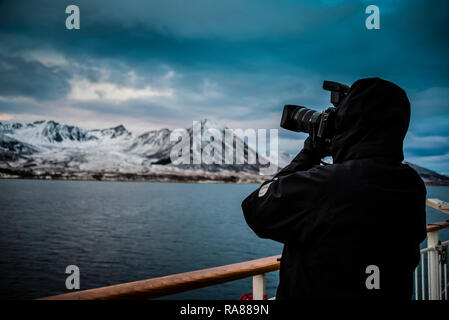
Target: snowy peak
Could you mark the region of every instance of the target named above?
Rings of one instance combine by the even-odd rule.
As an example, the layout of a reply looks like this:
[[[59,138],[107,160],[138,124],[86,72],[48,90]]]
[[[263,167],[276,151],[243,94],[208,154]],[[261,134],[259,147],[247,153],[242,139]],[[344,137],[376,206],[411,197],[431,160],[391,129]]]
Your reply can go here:
[[[200,121],[200,122],[203,132],[208,130],[209,129],[216,129],[220,131],[224,132],[225,129],[227,129],[227,127],[223,126],[220,124],[212,120],[206,118]]]
[[[12,123],[4,122],[0,123],[0,133],[7,135],[12,138],[15,138],[31,144],[60,143],[66,141],[86,141],[92,139],[92,138],[88,136],[87,131],[75,126],[63,125],[51,120],[47,121],[36,121],[32,123],[25,124],[19,123]]]
[[[90,139],[86,131],[74,126],[62,125],[56,122],[52,121],[47,121],[40,132],[40,134],[50,142],[62,142],[66,140],[75,141],[86,141]]]
[[[53,121],[40,121],[27,124],[14,123],[0,123],[0,137],[1,145],[0,153],[8,154],[8,160],[25,159],[28,167],[41,168],[50,168],[61,167],[72,170],[107,171],[121,171],[134,172],[155,170],[154,166],[159,165],[157,170],[173,170],[180,172],[187,170],[192,170],[196,172],[209,173],[226,172],[259,173],[260,163],[256,161],[247,161],[251,159],[261,159],[257,152],[251,148],[239,137],[235,136],[236,146],[238,138],[243,147],[245,160],[243,164],[236,164],[236,161],[226,162],[229,158],[230,152],[234,152],[234,142],[224,140],[226,127],[208,119],[204,119],[193,123],[186,131],[187,136],[182,137],[190,146],[190,162],[172,164],[171,153],[174,146],[178,144],[178,140],[171,141],[172,130],[166,129],[148,131],[136,137],[122,125],[105,129],[85,130],[75,126],[63,125]],[[200,140],[200,149],[194,148],[195,142]],[[199,163],[192,160],[199,157],[203,160]],[[216,134],[221,135],[222,140],[216,140]],[[219,151],[224,151],[220,156],[215,156]],[[213,137],[208,135],[213,128]],[[231,155],[231,159],[238,157]]]
[[[115,139],[119,137],[129,137],[133,134],[127,130],[123,125],[119,125],[117,126],[112,128],[102,129],[98,129],[90,130],[88,133],[97,138],[104,138]]]
[[[81,142],[95,140],[101,138],[115,139],[119,137],[131,137],[132,133],[127,130],[122,124],[115,127],[104,129],[85,130],[73,125],[64,125],[52,120],[44,121],[45,120],[24,124],[20,123],[0,122],[0,134],[6,134],[12,137],[32,143],[52,143],[75,142]]]
[[[144,144],[150,144],[158,141],[165,140],[170,137],[171,131],[170,129],[164,128],[165,129],[158,130],[154,130],[146,132],[137,137],[137,140],[141,141],[143,145]]]
[[[192,176],[199,175],[203,177],[231,177],[230,182],[236,177],[265,174],[266,163],[274,164],[278,163],[281,168],[291,160],[292,156],[279,152],[277,162],[271,162],[271,153],[267,160],[264,154],[260,154],[245,142],[245,138],[237,134],[231,139],[226,139],[226,127],[208,119],[202,119],[186,129],[183,138],[188,144],[184,145],[190,152],[186,162],[172,163],[171,153],[178,141],[171,141],[172,130],[164,129],[148,131],[138,136],[134,135],[122,125],[104,129],[85,130],[76,126],[61,124],[51,120],[28,123],[0,122],[0,175],[7,174],[28,177],[40,177],[44,175],[59,177],[72,176],[76,179],[80,175],[89,175],[93,177],[104,174],[123,173],[126,177],[143,175]],[[426,169],[410,164],[421,176],[427,184],[436,184],[449,185],[449,178]],[[237,162],[237,144],[243,147],[244,162]],[[201,158],[200,162],[192,161]]]
[[[14,123],[2,121],[1,123],[0,121],[0,133],[11,133],[18,129],[22,128],[23,126],[23,124],[19,123]]]
[[[134,142],[126,151],[144,155],[149,156],[170,148],[175,144],[170,141],[170,135],[172,131],[166,128],[159,130],[154,130],[146,132],[140,135],[136,138]]]

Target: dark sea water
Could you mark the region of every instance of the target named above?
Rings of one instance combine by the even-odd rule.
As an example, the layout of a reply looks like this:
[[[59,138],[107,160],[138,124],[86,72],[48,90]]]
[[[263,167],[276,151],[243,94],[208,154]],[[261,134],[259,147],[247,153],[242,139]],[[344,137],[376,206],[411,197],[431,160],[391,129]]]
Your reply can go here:
[[[149,183],[100,182],[13,180],[0,180],[0,298],[17,299],[35,298],[67,292],[65,285],[65,268],[69,265],[77,265],[80,269],[81,289],[86,289],[212,267],[280,254],[283,246],[273,241],[260,239],[246,225],[240,207],[241,201],[258,185]],[[186,299],[238,299],[241,294],[252,291],[252,280],[250,278],[171,296],[167,298]],[[449,201],[449,187],[428,187],[428,197],[434,197]],[[267,274],[267,290],[269,296],[274,296],[277,284],[278,272]],[[432,209],[428,209],[428,222],[448,220],[449,217]],[[440,234],[442,239],[449,239],[449,231]]]

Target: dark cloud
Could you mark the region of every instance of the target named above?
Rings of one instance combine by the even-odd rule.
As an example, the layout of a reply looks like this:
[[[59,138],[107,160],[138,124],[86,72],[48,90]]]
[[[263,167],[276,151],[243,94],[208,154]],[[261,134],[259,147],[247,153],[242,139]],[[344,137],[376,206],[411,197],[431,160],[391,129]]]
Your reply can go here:
[[[436,116],[413,116],[411,122],[410,130],[416,134],[420,136],[433,136],[431,135],[445,136],[449,137],[449,125],[448,127],[449,119],[449,114],[445,113],[447,114]]]
[[[0,97],[24,96],[39,101],[46,100],[63,101],[70,91],[69,79],[83,78],[93,83],[105,82],[137,89],[149,86],[156,89],[174,89],[174,99],[158,99],[150,101],[128,101],[113,103],[106,101],[64,101],[65,105],[82,110],[118,116],[167,118],[180,117],[188,121],[205,117],[239,121],[264,121],[277,127],[283,104],[290,103],[301,104],[322,110],[329,105],[329,95],[320,88],[323,79],[340,81],[350,84],[362,77],[378,76],[394,82],[406,89],[412,105],[412,119],[410,133],[418,137],[449,136],[447,124],[449,117],[449,46],[448,40],[449,2],[442,0],[390,1],[376,0],[381,12],[381,30],[367,30],[364,25],[366,1],[307,1],[229,0],[225,1],[135,0],[105,2],[82,0],[76,2],[81,11],[81,30],[65,30],[65,2],[55,0],[37,1],[0,1]],[[57,52],[69,62],[64,65],[52,66],[27,58],[33,50],[41,49]],[[9,112],[14,109],[43,115],[49,107],[37,104],[19,105],[19,102],[0,100],[0,113]],[[432,148],[416,147],[416,140],[406,146],[406,153],[415,156],[449,153],[449,146],[432,144]],[[281,137],[288,139],[303,139],[302,135],[280,130]],[[167,78],[171,71],[174,77]]]
[[[157,103],[141,101],[132,101],[127,103],[125,108],[113,102],[78,102],[76,105],[80,110],[93,111],[99,114],[106,113],[109,115],[124,116],[129,116],[130,113],[137,118],[143,117],[148,118],[152,117],[160,119],[174,117],[185,116],[185,114],[180,115],[180,113],[175,110],[169,109],[164,106]]]
[[[27,97],[39,100],[43,99],[47,100],[60,98],[64,96],[68,93],[69,87],[67,81],[69,74],[60,68],[52,67],[47,67],[40,63],[35,61],[27,61],[23,58],[0,55],[0,96],[9,97]]]

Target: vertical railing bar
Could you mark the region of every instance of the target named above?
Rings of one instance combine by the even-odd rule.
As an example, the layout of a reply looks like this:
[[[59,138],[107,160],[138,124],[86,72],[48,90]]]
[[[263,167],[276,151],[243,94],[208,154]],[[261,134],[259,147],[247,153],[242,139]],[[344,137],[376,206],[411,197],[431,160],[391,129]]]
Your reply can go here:
[[[447,281],[447,269],[445,266],[444,271],[444,297],[446,301],[447,299],[447,291],[449,288],[449,283]]]
[[[440,265],[439,252],[438,248],[435,248],[436,256],[436,282],[441,285],[440,276],[440,269],[441,271]],[[440,295],[441,297],[441,287],[439,291],[438,289],[438,300],[441,300]]]
[[[447,299],[447,291],[449,288],[447,281],[447,253],[446,256],[446,261],[443,261],[444,275],[444,295],[446,301]],[[446,245],[446,253],[449,246],[449,245]]]
[[[443,300],[443,287],[441,284],[441,283],[443,280],[443,273],[442,268],[444,268],[443,259],[443,251],[440,250],[438,253],[438,261],[439,265],[438,268],[438,276],[440,287],[440,300]]]
[[[439,258],[440,254],[439,245],[440,244],[439,239],[439,233],[437,229],[436,231],[428,232],[427,235],[427,242],[428,246],[431,250],[429,252],[428,256],[430,264],[428,272],[430,276],[430,281],[429,285],[430,289],[430,300],[438,300],[440,297],[441,284],[440,279],[440,275],[439,277],[440,271],[439,265],[440,263]]]
[[[424,300],[425,300],[425,283],[424,278],[425,264],[424,253],[421,253],[421,285],[422,295],[421,299]]]
[[[263,300],[266,290],[266,281],[265,274],[259,274],[254,276],[253,277],[253,300]]]
[[[419,297],[418,296],[419,289],[418,288],[418,273],[419,263],[418,265],[415,269],[414,275],[415,281],[415,300],[418,300]]]
[[[441,272],[442,264],[442,256],[440,250],[438,253],[438,281],[440,289],[439,292],[439,300],[442,300],[442,284],[441,286],[442,278],[442,270]]]
[[[430,276],[431,278],[430,261],[430,251],[428,251],[427,254],[427,272],[428,280],[427,278],[428,296],[428,300],[432,299],[431,298],[431,281]]]

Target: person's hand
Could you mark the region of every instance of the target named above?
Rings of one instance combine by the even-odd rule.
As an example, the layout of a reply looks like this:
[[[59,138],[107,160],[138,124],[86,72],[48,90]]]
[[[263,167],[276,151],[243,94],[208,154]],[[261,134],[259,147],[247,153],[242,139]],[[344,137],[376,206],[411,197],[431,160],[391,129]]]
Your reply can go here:
[[[323,141],[316,147],[315,146],[316,151],[321,159],[331,155],[331,144]]]
[[[310,135],[304,142],[304,146],[302,152],[304,151],[307,155],[313,159],[318,159],[318,162],[323,158],[331,155],[330,149],[330,145],[331,144],[322,142],[318,143],[313,143],[311,137],[310,139]]]
[[[303,148],[293,160],[292,163],[302,164],[306,167],[310,167],[316,164],[320,164],[321,157],[319,152],[315,147],[310,137],[307,137],[307,138],[304,142]]]
[[[307,170],[316,165],[320,164],[321,159],[330,154],[330,145],[328,148],[322,146],[318,148],[314,146],[309,136],[304,142],[303,148],[298,154],[291,162],[291,163],[279,171],[276,177],[282,176],[288,174],[293,173],[297,171]]]

